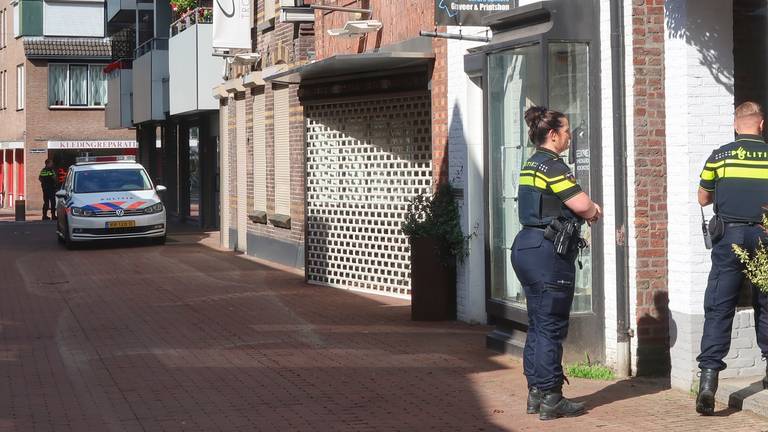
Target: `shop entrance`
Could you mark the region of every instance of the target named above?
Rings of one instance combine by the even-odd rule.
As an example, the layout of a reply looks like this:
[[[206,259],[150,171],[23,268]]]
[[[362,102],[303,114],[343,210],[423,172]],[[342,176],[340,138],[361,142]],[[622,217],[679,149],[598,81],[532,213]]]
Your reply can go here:
[[[597,13],[599,5],[591,0],[546,1],[537,9],[531,9],[526,14],[513,12],[500,18],[491,43],[466,57],[465,68],[469,74],[481,76],[484,87],[487,127],[485,138],[486,149],[487,257],[487,313],[497,329],[488,336],[488,346],[501,351],[519,351],[524,344],[527,325],[526,297],[510,263],[510,247],[521,228],[518,215],[518,181],[523,164],[535,152],[535,147],[529,140],[523,113],[531,106],[545,106],[564,113],[570,120],[572,134],[571,151],[561,156],[570,166],[583,190],[601,203],[600,177],[599,76],[599,41]],[[603,247],[601,225],[582,227],[582,234],[589,246],[581,252],[576,278],[576,290],[571,311],[569,335],[566,344],[565,357],[574,360],[603,360],[605,356],[604,296],[602,282]],[[503,34],[510,28],[517,29],[510,35]]]

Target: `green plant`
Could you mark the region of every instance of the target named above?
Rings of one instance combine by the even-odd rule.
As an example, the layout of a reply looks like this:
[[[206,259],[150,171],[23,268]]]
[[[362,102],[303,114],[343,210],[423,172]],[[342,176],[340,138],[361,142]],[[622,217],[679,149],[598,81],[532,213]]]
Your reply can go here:
[[[421,193],[410,200],[404,222],[401,228],[403,233],[411,239],[423,237],[427,237],[435,239],[438,245],[441,263],[446,266],[455,265],[457,259],[461,264],[469,253],[467,241],[475,234],[465,235],[461,228],[459,207],[455,197],[455,189],[447,182],[438,186],[435,192],[431,195]]]
[[[615,379],[615,374],[613,370],[601,364],[591,362],[588,355],[585,353],[585,361],[572,364],[566,365],[565,372],[567,376],[596,380],[601,380],[606,381]]]
[[[191,10],[197,7],[198,3],[197,0],[171,0],[170,2],[172,10],[179,15],[182,15]]]
[[[759,241],[754,254],[750,254],[750,252],[738,245],[733,244],[732,248],[740,260],[745,266],[744,272],[751,283],[760,289],[763,293],[768,293],[768,250],[762,241]],[[763,215],[763,227],[768,226],[768,216]]]

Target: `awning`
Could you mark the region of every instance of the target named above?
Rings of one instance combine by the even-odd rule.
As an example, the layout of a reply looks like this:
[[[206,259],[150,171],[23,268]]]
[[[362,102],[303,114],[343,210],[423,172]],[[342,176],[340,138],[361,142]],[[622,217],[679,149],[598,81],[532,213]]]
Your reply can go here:
[[[433,52],[409,51],[381,51],[367,53],[338,55],[271,75],[263,75],[263,80],[283,84],[296,84],[309,81],[335,77],[341,79],[351,75],[425,66],[434,60],[435,56]]]

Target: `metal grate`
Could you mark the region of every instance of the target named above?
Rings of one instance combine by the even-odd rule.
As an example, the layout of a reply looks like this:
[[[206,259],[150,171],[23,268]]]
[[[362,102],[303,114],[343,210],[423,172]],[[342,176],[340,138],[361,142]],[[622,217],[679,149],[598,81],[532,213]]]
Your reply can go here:
[[[407,200],[421,192],[429,192],[432,182],[430,100],[426,93],[406,96],[313,105],[306,106],[307,130],[307,276],[311,283],[406,297],[410,295],[410,252],[408,242],[400,229],[407,207]]]

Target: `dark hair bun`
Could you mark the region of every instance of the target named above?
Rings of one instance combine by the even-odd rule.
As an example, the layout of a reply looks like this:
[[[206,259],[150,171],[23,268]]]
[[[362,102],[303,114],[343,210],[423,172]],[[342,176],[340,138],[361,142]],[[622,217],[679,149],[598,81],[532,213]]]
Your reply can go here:
[[[534,106],[525,111],[525,120],[529,129],[528,133],[530,141],[535,145],[540,145],[545,142],[550,131],[560,129],[563,125],[564,114],[560,112],[547,109],[546,107]]]
[[[529,129],[535,129],[547,111],[545,107],[533,106],[526,110],[524,118],[527,125]]]

